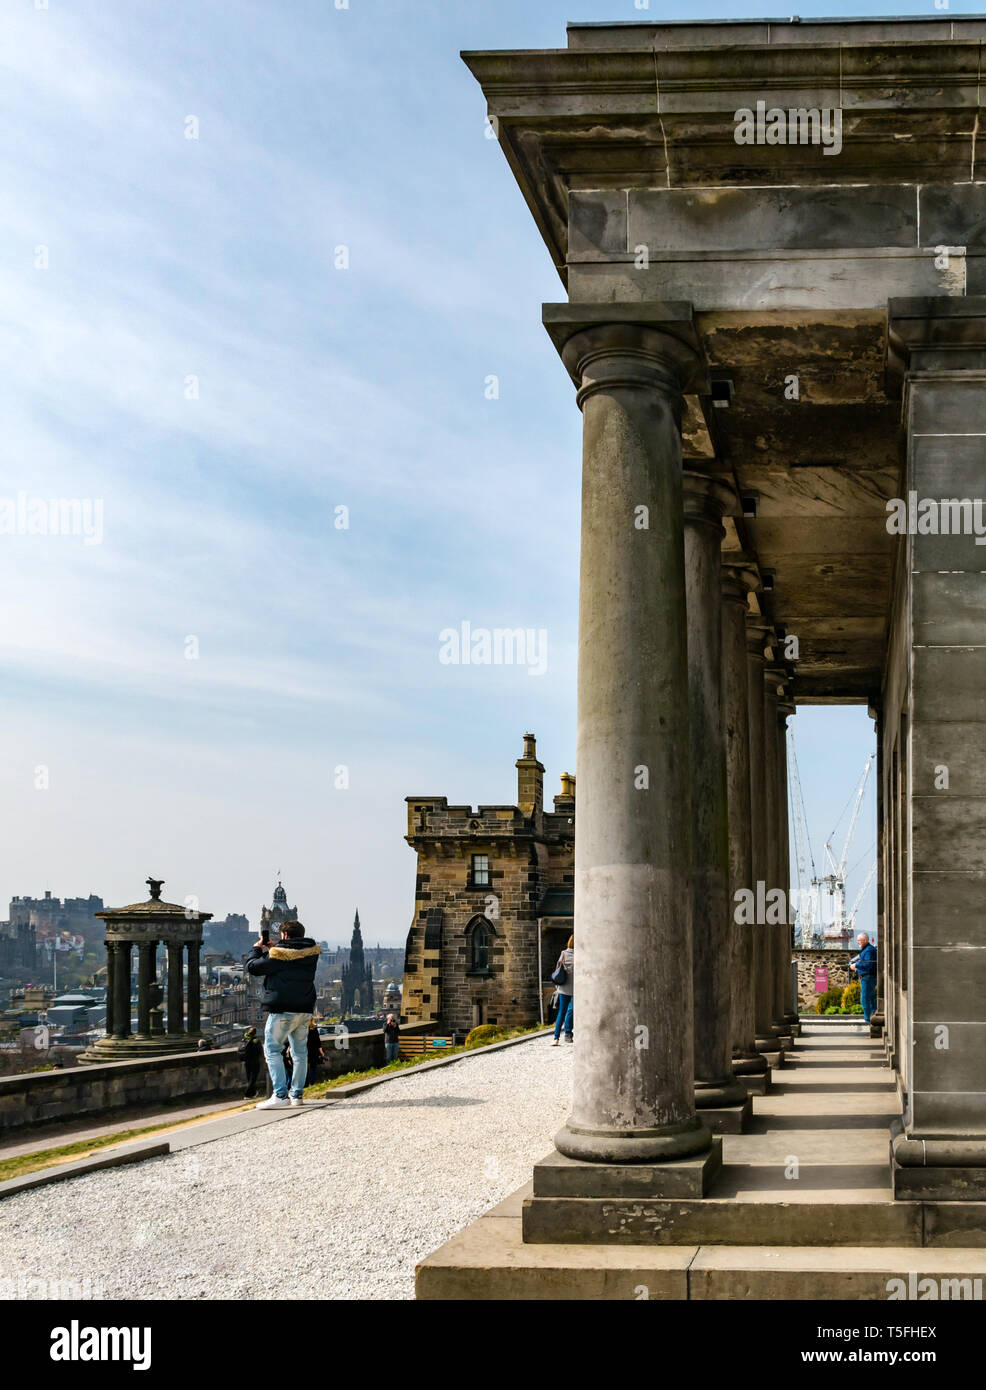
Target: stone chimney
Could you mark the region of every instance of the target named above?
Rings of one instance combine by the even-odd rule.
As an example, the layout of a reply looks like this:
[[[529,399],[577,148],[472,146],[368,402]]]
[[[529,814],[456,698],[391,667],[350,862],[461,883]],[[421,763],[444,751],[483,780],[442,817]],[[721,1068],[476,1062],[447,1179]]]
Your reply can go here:
[[[566,772],[561,774],[561,792],[554,797],[554,812],[571,815],[575,812],[575,777]]]
[[[518,774],[518,806],[525,816],[534,820],[536,825],[540,828],[543,811],[543,785],[544,767],[538,760],[536,754],[536,742],[534,734],[524,734],[524,754],[516,763]]]

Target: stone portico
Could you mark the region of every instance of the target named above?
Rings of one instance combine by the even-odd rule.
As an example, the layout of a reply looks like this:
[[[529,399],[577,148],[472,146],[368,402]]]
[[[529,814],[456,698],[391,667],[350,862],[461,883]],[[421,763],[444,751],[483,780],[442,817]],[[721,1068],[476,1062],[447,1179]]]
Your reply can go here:
[[[486,97],[492,126],[568,296],[542,311],[583,415],[575,921],[578,979],[573,1110],[523,1207],[526,1241],[607,1242],[631,1206],[656,1220],[671,1199],[714,1201],[731,1186],[716,1134],[740,1134],[765,1092],[799,1056],[788,923],[737,924],[732,909],[739,888],[788,891],[786,723],[800,704],[864,704],[876,723],[879,763],[879,1013],[874,1017],[902,1114],[884,1116],[888,1186],[896,1203],[960,1203],[965,1244],[986,1246],[986,558],[973,524],[986,492],[986,172],[978,139],[983,19],[569,25],[567,49],[463,54]],[[795,112],[802,143],[736,143],[738,111]],[[910,497],[962,504],[896,535],[886,504]],[[832,129],[838,112],[841,148],[811,142],[811,129]],[[809,1223],[793,1224],[792,1244],[827,1243]],[[757,1244],[733,1220],[718,1243]]]

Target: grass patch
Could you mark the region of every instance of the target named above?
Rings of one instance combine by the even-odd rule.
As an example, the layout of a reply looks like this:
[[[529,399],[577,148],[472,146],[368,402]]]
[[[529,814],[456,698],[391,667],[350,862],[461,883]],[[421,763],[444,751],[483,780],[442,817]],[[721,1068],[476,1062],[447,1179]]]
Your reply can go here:
[[[236,1106],[227,1111],[217,1112],[136,1128],[126,1129],[100,1136],[0,1160],[0,1181],[4,1181],[79,1158],[88,1156],[101,1150],[135,1139],[186,1126],[202,1120],[219,1118],[225,1115],[250,1108],[250,1106]]]
[[[409,1070],[426,1062],[430,1062],[476,1049],[461,1045],[442,1049],[403,1059],[374,1068],[349,1072],[306,1088],[305,1097],[317,1098],[338,1087],[365,1080],[398,1073]],[[501,1042],[512,1038],[547,1031],[541,1024],[507,1031],[495,1041]]]

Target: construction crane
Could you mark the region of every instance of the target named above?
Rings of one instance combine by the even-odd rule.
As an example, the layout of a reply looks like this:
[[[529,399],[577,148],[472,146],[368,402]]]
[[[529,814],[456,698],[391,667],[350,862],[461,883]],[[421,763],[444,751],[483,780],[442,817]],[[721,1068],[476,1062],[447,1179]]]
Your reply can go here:
[[[802,948],[813,946],[816,931],[814,907],[816,898],[811,885],[817,881],[814,857],[811,848],[809,831],[795,747],[793,730],[788,730],[789,765],[791,788],[790,807],[789,812],[798,873],[798,902],[795,925],[796,939]],[[809,857],[811,861],[812,876],[809,880],[807,863]]]
[[[848,802],[825,843],[825,854],[830,870],[826,875],[813,877],[813,887],[824,888],[833,899],[832,919],[826,926],[823,934],[825,942],[838,942],[844,946],[850,939],[853,921],[862,898],[860,894],[850,914],[846,914],[846,863],[859,816],[864,793],[874,758],[872,753],[867,759],[862,776],[853,797]],[[853,808],[846,837],[839,860],[835,859],[832,844],[837,828],[850,804]],[[868,879],[863,891],[870,885]],[[875,870],[875,864],[870,877]]]

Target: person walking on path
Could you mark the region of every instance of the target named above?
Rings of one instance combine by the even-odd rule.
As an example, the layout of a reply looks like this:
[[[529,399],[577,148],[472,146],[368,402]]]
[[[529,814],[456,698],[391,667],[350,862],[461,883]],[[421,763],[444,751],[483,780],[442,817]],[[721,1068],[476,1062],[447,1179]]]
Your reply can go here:
[[[312,1085],[318,1078],[321,1067],[325,1060],[320,1036],[313,1017],[310,1021],[307,1037],[307,1049],[308,1067],[306,1085]]]
[[[554,1031],[553,1047],[559,1045],[560,1035],[564,1028],[566,1043],[573,1043],[574,960],[574,936],[570,936],[566,948],[562,951],[552,977],[558,991],[558,1008]]]
[[[387,1064],[399,1059],[399,1025],[394,1014],[390,1013],[387,1017],[384,1028],[384,1038]]]
[[[256,1029],[252,1027],[245,1031],[238,1048],[238,1055],[244,1063],[246,1086],[244,1098],[249,1099],[256,1097],[262,1051]]]
[[[302,1105],[308,1064],[307,1037],[316,1002],[314,979],[321,948],[306,933],[300,921],[285,922],[277,945],[258,941],[246,963],[248,973],[262,978],[266,984],[260,1001],[267,1015],[264,1037],[264,1050],[274,1094],[256,1108],[271,1109]],[[289,1046],[292,1058],[290,1093],[282,1053],[285,1043]]]

